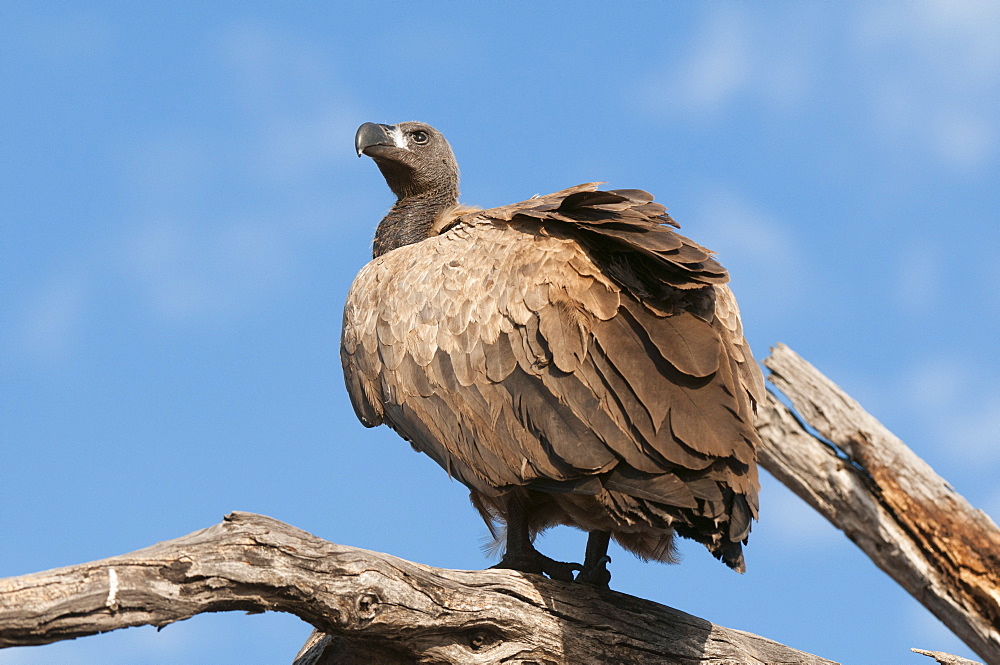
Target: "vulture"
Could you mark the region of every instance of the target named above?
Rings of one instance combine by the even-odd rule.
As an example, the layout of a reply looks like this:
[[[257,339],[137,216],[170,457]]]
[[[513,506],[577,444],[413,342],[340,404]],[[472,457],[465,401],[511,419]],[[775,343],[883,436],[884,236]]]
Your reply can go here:
[[[439,130],[418,121],[393,125],[364,123],[356,133],[356,153],[373,158],[397,200],[375,231],[372,259],[355,278],[345,304],[341,351],[347,389],[358,418],[367,428],[386,424],[466,486],[504,556],[497,566],[605,587],[610,582],[607,551],[611,539],[644,560],[676,562],[675,535],[694,539],[732,569],[745,571],[743,548],[758,511],[756,406],[763,397],[763,378],[744,337],[737,303],[728,285],[728,273],[707,249],[676,232],[679,226],[647,192],[635,189],[601,190],[596,182],[501,207],[480,209],[458,205],[459,170],[451,147]],[[535,535],[554,525],[574,526],[589,533],[583,564],[554,561],[534,548]]]

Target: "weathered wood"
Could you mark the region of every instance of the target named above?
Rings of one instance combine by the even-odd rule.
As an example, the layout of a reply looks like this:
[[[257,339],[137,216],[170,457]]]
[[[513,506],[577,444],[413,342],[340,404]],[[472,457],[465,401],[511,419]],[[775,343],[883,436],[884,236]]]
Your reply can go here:
[[[980,663],[950,654],[913,648],[911,651],[933,658],[941,665],[981,665]]]
[[[810,433],[791,410],[772,396],[761,410],[758,427],[764,443],[760,464],[844,532],[880,567],[989,663],[1000,663],[1000,530],[985,513],[974,508],[902,442],[820,372],[784,345],[778,345],[764,363],[771,371],[770,381],[788,397],[797,412],[826,442]]]
[[[504,570],[460,571],[437,569],[382,554],[333,544],[271,518],[235,512],[218,525],[123,556],[0,581],[0,647],[48,643],[145,623],[160,626],[204,612],[231,610],[291,612],[332,637],[304,663],[462,664],[697,663],[832,663],[752,634],[721,627],[662,605],[614,592]]]

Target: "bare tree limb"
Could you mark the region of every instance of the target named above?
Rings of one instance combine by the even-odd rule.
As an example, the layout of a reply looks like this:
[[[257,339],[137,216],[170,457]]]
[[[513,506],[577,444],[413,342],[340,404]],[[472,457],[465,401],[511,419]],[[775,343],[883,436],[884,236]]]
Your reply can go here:
[[[778,345],[764,363],[771,371],[770,381],[788,397],[799,414],[827,443],[810,433],[791,410],[772,396],[762,410],[758,428],[764,440],[760,463],[854,541],[878,566],[917,599],[988,663],[1000,662],[1000,530],[985,513],[974,508],[904,444],[820,372],[784,345]]]
[[[828,663],[832,662],[641,599],[508,571],[449,571],[412,563],[384,554],[335,545],[270,518],[235,512],[219,525],[124,556],[0,581],[0,647],[46,643],[144,623],[160,626],[204,612],[232,610],[290,612],[318,629],[299,655],[297,665],[452,663],[751,663]],[[1000,531],[987,515],[973,508],[909,449],[829,380],[786,347],[779,345],[765,363],[772,371],[771,381],[789,397],[801,417],[772,396],[761,406],[762,465],[846,533],[879,566],[933,612],[988,663],[1000,664]],[[914,650],[946,663],[972,662],[942,653]]]
[[[673,609],[626,595],[504,570],[452,571],[411,563],[388,555],[332,544],[269,517],[235,512],[218,525],[123,556],[0,581],[0,647],[41,644],[142,624],[161,626],[204,612],[232,610],[290,612],[336,638],[342,658],[324,663],[445,663],[469,665],[501,663],[779,663],[826,664],[831,662],[748,633],[724,628]]]
[[[933,658],[941,665],[981,665],[973,661],[964,658],[941,652],[930,651],[914,648],[910,651]]]

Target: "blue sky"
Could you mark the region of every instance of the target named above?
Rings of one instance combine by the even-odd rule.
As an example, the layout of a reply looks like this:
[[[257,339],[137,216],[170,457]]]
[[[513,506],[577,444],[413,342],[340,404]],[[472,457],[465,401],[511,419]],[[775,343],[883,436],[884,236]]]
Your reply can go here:
[[[53,3],[0,3],[0,438],[0,577],[116,555],[213,524],[232,509],[265,513],[332,540],[443,567],[485,568],[479,545],[486,532],[459,485],[386,429],[366,430],[356,421],[343,387],[337,352],[342,301],[353,276],[369,257],[372,232],[393,199],[374,165],[353,155],[352,135],[361,122],[427,121],[447,134],[462,166],[464,202],[491,207],[592,180],[652,191],[694,239],[716,250],[732,274],[749,339],[759,358],[776,342],[786,342],[852,394],[977,506],[1000,517],[1000,322],[1000,46],[996,3],[620,3],[615,5],[406,3]],[[691,544],[680,566],[645,564],[613,550],[613,587],[846,663],[922,663],[910,646],[973,655],[837,531],[769,477],[765,478],[761,514],[747,551],[748,574],[739,577]],[[61,662],[120,664],[289,662],[309,630],[293,616],[201,616],[162,630],[134,629],[62,644],[0,652],[3,665]],[[539,545],[555,557],[580,558],[585,536],[565,528],[545,536]]]

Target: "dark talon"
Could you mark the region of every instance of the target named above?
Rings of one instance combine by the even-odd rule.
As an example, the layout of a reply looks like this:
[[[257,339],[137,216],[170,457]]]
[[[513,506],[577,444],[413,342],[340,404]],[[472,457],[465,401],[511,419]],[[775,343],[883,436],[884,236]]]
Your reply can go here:
[[[559,581],[570,582],[574,581],[573,571],[583,571],[583,566],[576,563],[562,562],[556,561],[544,555],[540,555],[542,563],[542,571],[552,579]]]
[[[608,588],[610,583],[611,575],[606,566],[611,560],[607,553],[610,540],[610,531],[591,531],[588,537],[585,559],[583,569],[576,578],[577,582],[587,583],[600,588]]]
[[[575,581],[592,585],[601,588],[609,588],[611,574],[605,565],[611,561],[610,556],[605,555],[589,566],[582,568],[580,573],[576,577]]]
[[[584,569],[580,564],[556,561],[539,553],[535,550],[519,555],[506,554],[500,562],[490,568],[493,569],[508,569],[517,570],[521,572],[546,575],[552,579],[560,581],[570,582],[574,580],[573,572]]]
[[[512,569],[529,573],[544,574],[554,580],[569,582],[574,580],[573,572],[584,568],[580,564],[559,562],[543,555],[534,548],[526,516],[525,496],[513,492],[507,499],[507,548],[502,560],[492,568]]]
[[[537,552],[533,552],[533,556],[529,554],[516,555],[509,553],[505,554],[501,561],[489,568],[493,569],[509,569],[527,573],[542,574],[543,570],[541,559],[541,555]]]

